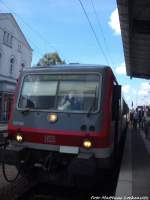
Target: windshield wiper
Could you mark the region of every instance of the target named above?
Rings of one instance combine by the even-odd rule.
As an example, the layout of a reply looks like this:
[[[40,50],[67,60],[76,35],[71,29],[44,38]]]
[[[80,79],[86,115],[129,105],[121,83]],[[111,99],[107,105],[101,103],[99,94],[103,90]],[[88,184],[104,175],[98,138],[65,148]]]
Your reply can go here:
[[[27,107],[25,108],[24,108],[21,110],[22,114],[28,113],[32,110],[31,109]]]
[[[87,113],[87,117],[89,117],[91,113],[91,112],[95,106],[96,101],[97,87],[96,85],[94,96],[94,98],[90,107]]]

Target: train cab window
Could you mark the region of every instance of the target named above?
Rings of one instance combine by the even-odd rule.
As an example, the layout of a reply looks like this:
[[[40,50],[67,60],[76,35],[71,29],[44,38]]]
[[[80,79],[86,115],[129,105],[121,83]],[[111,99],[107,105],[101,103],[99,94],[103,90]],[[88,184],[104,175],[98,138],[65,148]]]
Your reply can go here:
[[[53,80],[45,80],[45,78],[38,75],[29,75],[25,77],[19,101],[19,107],[22,108],[41,109],[50,109],[54,108],[55,103],[55,99],[57,87],[57,81]]]
[[[59,75],[61,74],[56,75],[50,74],[46,75],[40,74],[29,75],[25,76],[22,87],[18,105],[19,108],[26,108],[46,110],[53,110],[63,112],[90,112],[88,111],[94,112],[98,110],[98,102],[100,94],[100,76],[95,74],[87,74],[81,75],[83,74],[73,75]]]
[[[61,81],[60,84],[58,95],[58,101],[57,108],[58,110],[71,111],[82,111],[80,112],[88,111],[89,107],[92,103],[95,97],[97,102],[98,96],[97,90],[98,86],[98,82],[94,81],[82,80],[81,79],[76,77],[76,79],[74,80]],[[94,107],[92,111],[96,111],[94,110],[97,109],[97,104],[96,107]],[[95,103],[96,105],[96,102]]]

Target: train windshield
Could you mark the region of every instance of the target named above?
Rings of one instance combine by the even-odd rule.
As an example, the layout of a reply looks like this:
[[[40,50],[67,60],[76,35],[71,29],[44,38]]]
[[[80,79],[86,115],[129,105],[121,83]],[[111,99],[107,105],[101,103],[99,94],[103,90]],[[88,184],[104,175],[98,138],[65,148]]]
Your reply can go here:
[[[53,110],[63,112],[90,112],[88,111],[95,112],[98,110],[98,103],[100,96],[100,74],[82,74],[70,75],[72,74],[65,75],[41,74],[31,74],[25,76],[23,82],[21,91],[18,104],[18,108],[23,109],[28,108],[31,110]]]

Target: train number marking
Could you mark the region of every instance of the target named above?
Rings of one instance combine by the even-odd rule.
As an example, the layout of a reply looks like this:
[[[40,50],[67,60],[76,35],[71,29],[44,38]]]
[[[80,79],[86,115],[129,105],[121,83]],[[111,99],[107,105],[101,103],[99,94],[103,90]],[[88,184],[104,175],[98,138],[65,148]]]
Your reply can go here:
[[[48,144],[51,143],[55,143],[56,141],[56,137],[51,135],[46,135],[48,136],[44,136],[44,143]]]

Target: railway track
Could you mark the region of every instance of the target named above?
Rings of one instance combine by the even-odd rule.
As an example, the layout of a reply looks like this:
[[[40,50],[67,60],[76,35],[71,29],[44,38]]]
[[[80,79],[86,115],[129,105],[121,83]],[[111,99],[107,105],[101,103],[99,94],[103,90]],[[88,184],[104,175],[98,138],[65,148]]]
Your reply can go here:
[[[19,177],[17,181],[13,183],[9,183],[5,182],[5,184],[3,181],[3,186],[0,187],[0,199],[5,200],[14,200],[16,199],[21,195],[27,191],[29,191],[35,184],[34,182],[30,182],[26,179],[22,177]],[[2,177],[1,178],[2,180]]]
[[[102,177],[102,174],[99,178],[97,175],[97,179],[94,185],[88,189],[84,188],[70,187],[58,186],[47,182],[43,183],[38,183],[31,188],[27,191],[22,194],[15,199],[18,200],[48,200],[46,199],[53,200],[86,200],[91,199],[92,196],[96,196],[101,197],[105,195],[106,196],[114,196],[115,194],[115,183],[113,175],[108,174],[104,174],[106,175]],[[90,180],[85,180],[88,181]]]
[[[48,199],[52,200],[53,199],[61,200],[65,200],[74,199],[72,200],[79,199],[83,199],[84,196],[85,198],[85,193],[83,191],[75,189],[76,188],[66,187],[61,187],[54,185],[52,185],[48,183],[40,184],[38,184],[29,191],[22,196],[21,196],[16,200],[26,200],[24,199],[33,200],[43,200]]]

